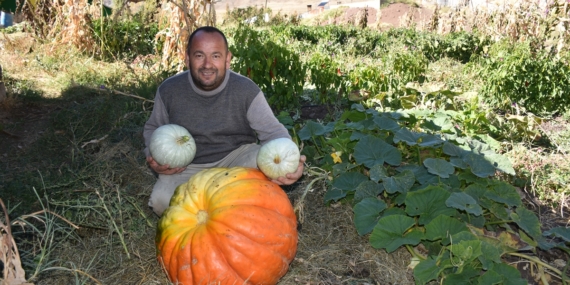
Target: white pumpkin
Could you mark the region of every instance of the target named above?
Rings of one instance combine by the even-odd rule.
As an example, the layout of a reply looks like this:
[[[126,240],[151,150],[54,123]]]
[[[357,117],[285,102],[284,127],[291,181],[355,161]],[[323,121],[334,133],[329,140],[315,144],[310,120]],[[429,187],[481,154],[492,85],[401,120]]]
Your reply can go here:
[[[288,173],[294,173],[298,168],[300,156],[300,152],[296,144],[290,138],[278,138],[268,142],[261,147],[257,156],[257,164],[259,169],[268,177],[272,179],[275,179],[279,177],[284,176]]]
[[[168,124],[159,127],[152,134],[149,147],[150,153],[154,160],[161,165],[165,165],[167,164],[172,168],[185,167],[191,163],[195,156],[196,150],[196,146],[195,141],[186,128],[175,124]]]

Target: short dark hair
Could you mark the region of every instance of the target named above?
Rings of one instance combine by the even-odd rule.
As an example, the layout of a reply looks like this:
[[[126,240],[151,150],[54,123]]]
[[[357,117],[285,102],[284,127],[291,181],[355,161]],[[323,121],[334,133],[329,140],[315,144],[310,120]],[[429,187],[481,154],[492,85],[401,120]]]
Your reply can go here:
[[[217,28],[212,26],[202,26],[193,31],[191,35],[189,36],[187,44],[186,52],[189,54],[190,50],[191,43],[193,39],[198,32],[202,31],[206,33],[216,33],[220,34],[223,38],[226,48],[227,52],[229,50],[227,38],[223,32]]]

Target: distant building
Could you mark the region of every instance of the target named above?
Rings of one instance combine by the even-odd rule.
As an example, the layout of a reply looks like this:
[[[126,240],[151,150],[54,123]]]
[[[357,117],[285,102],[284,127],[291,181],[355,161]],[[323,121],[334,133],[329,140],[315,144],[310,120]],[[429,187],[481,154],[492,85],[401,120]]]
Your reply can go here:
[[[329,3],[328,1],[324,1],[320,3],[319,2],[318,6],[317,6],[320,12],[324,11],[326,9],[330,9]]]

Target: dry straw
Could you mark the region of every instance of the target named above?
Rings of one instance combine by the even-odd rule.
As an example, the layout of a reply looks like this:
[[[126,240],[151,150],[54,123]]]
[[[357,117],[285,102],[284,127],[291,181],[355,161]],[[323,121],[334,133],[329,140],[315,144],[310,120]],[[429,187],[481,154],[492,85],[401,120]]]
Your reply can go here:
[[[182,0],[174,0],[172,1],[166,1],[162,2],[158,20],[160,31],[156,36],[155,41],[163,43],[161,52],[159,51],[161,55],[160,67],[161,69],[181,71],[184,69],[185,49],[188,38],[193,30],[201,26],[211,26],[215,25],[216,19],[214,7],[212,1]]]

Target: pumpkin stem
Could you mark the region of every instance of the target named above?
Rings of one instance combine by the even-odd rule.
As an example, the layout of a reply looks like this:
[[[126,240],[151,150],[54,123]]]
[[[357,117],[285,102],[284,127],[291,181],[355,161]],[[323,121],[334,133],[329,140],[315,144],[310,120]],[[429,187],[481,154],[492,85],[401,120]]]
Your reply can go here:
[[[197,214],[197,218],[199,226],[200,225],[205,224],[208,220],[209,216],[207,212],[208,211],[203,210],[199,210]]]
[[[189,141],[190,140],[189,136],[183,136],[179,138],[178,137],[177,142],[180,146],[181,145]]]
[[[279,156],[275,156],[273,161],[275,164],[279,164],[281,161],[280,157]]]

